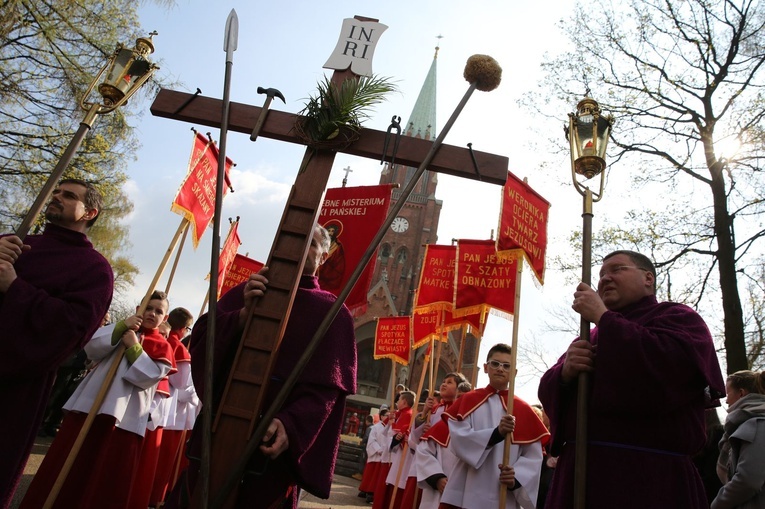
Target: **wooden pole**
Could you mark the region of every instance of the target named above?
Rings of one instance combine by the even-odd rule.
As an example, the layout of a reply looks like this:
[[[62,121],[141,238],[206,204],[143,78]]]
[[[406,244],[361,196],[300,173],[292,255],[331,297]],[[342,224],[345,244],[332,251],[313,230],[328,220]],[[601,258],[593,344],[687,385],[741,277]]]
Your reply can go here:
[[[171,285],[176,271],[183,248],[184,247],[188,232],[190,223],[187,220],[186,222],[181,240],[169,275],[167,284],[165,289],[165,293],[169,294]]]
[[[99,104],[93,104],[86,114],[78,129],[40,191],[33,204],[25,216],[16,232],[16,236],[23,241],[28,233],[32,225],[42,210],[45,204],[50,198],[54,189],[80,146],[85,136],[91,128],[99,112],[103,107]]]
[[[460,329],[461,333],[459,352],[457,368],[458,372],[462,373],[462,367],[464,359],[464,350],[466,341],[467,331],[467,325],[463,324]]]
[[[46,499],[43,509],[51,509],[68,475],[97,414],[110,388],[125,352],[125,347],[121,341],[117,346],[113,355],[113,359],[102,385],[71,449]],[[183,218],[179,227],[174,236],[142,301],[136,314],[143,315],[153,292],[169,260],[170,256],[174,250],[182,231],[187,226],[187,220]]]
[[[392,366],[390,383],[391,395],[391,405],[389,411],[393,413],[396,409],[395,405],[396,397],[396,368],[397,366],[395,360],[391,359]]]
[[[395,481],[390,501],[389,509],[393,509],[394,503],[398,488],[398,486],[409,448],[407,439],[402,446],[402,450]],[[423,363],[423,367],[414,400],[412,422],[410,425],[410,430],[414,424],[415,414],[417,411],[419,400],[419,394],[421,393],[424,382],[424,378],[426,373],[425,362],[427,362],[427,357]],[[431,341],[431,352],[432,350],[432,339]]]
[[[511,353],[510,382],[508,388],[507,415],[513,415],[515,382],[517,369],[517,354],[518,342],[521,289],[523,261],[522,255],[517,261],[514,308]],[[512,439],[512,435],[505,437],[504,444],[502,465],[509,465],[510,450]],[[499,509],[505,509],[507,492],[506,486],[500,484],[499,489]]]

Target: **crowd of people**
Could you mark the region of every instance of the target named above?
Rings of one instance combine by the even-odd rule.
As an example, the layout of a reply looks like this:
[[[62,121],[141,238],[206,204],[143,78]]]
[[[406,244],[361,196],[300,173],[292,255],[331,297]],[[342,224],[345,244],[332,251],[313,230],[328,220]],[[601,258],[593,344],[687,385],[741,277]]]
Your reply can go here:
[[[650,259],[634,251],[615,251],[604,258],[596,289],[582,283],[576,288],[572,308],[592,328],[589,340],[577,338],[540,380],[537,407],[507,393],[514,379],[512,347],[500,342],[489,349],[483,368],[489,380],[487,387],[473,389],[460,372],[446,374],[438,391],[419,404],[416,394],[401,387],[393,408],[380,407],[377,422],[364,416],[366,462],[358,493],[376,509],[435,509],[495,507],[569,509],[582,489],[589,509],[696,508],[765,508],[765,373],[738,371],[723,379],[711,335],[702,318],[688,306],[656,300],[656,270]],[[0,395],[15,415],[0,422],[0,508],[8,509],[37,434],[56,436],[21,504],[22,509],[42,508],[52,492],[55,508],[187,508],[199,481],[202,430],[197,416],[201,408],[217,408],[221,391],[205,391],[204,378],[208,315],[201,316],[192,329],[193,317],[183,308],[170,309],[167,294],[155,290],[135,315],[110,324],[107,316],[113,288],[112,268],[87,239],[87,231],[101,212],[101,197],[93,185],[80,180],[61,180],[45,210],[46,225],[42,235],[0,237],[0,311],[6,332],[0,344]],[[353,318],[344,306],[277,412],[235,492],[235,508],[297,508],[301,491],[328,498],[345,414],[345,398],[356,391],[356,346]],[[336,298],[319,287],[317,273],[331,250],[331,235],[316,224],[263,402],[270,406]],[[213,379],[225,382],[255,302],[269,290],[266,267],[217,301]],[[578,388],[587,381],[586,476],[575,476],[579,417]],[[707,420],[725,396],[729,414],[717,436]]]

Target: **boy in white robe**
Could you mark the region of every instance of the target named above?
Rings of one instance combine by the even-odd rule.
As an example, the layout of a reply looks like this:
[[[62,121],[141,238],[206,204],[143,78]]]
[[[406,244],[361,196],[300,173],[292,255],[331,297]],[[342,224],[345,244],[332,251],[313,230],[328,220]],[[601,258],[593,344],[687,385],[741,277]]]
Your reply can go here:
[[[467,509],[475,509],[498,506],[500,489],[507,489],[505,508],[510,509],[534,509],[538,492],[541,463],[543,458],[542,440],[549,440],[549,433],[529,405],[515,396],[513,404],[513,415],[507,415],[507,389],[510,381],[511,351],[509,344],[497,344],[489,350],[484,370],[489,376],[489,386],[470,392],[444,413],[448,418],[450,437],[449,447],[458,459],[442,495],[440,503]],[[512,439],[509,462],[510,469],[505,469],[503,479],[506,484],[499,483],[503,459],[504,440],[508,437]]]

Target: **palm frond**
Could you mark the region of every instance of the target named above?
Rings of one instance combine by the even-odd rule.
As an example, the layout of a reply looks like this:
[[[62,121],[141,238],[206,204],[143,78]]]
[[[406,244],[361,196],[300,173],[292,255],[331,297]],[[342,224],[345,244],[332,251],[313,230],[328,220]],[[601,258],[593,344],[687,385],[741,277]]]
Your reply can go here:
[[[358,130],[364,120],[369,119],[369,109],[384,100],[386,94],[398,90],[389,78],[375,76],[365,77],[346,79],[339,88],[326,77],[318,85],[318,92],[316,96],[311,96],[300,114],[305,117],[303,129],[307,136],[316,141],[332,139],[343,128]]]

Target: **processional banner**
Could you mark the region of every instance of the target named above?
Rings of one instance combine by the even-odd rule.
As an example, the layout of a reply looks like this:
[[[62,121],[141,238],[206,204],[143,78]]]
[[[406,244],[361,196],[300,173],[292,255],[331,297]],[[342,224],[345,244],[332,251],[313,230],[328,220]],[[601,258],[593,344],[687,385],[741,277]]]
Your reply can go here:
[[[519,179],[509,171],[503,191],[500,216],[499,233],[496,244],[496,249],[500,256],[516,256],[509,250],[522,249],[539,283],[544,284],[545,261],[547,242],[547,227],[550,204],[530,187],[526,182]]]
[[[226,275],[232,264],[239,248],[241,241],[238,235],[238,229],[239,221],[237,220],[232,224],[227,237],[222,248],[219,258],[218,277],[217,282],[218,284],[217,293],[219,299],[222,295],[222,290]]]
[[[496,251],[495,242],[491,240],[459,240],[457,247],[457,282],[455,288],[455,315],[480,313],[485,314],[491,308],[510,315],[515,313],[515,292],[519,259],[523,254],[521,250],[507,253],[503,256],[499,256]]]
[[[410,321],[410,316],[396,316],[394,317],[382,317],[378,318],[375,333],[374,353],[373,355],[374,359],[378,359],[389,358],[400,364],[408,365],[409,361],[411,340]]]
[[[335,188],[326,191],[318,222],[327,229],[331,238],[329,256],[319,269],[318,275],[321,288],[339,296],[386,217],[389,209],[392,185],[386,185]],[[346,299],[345,304],[354,316],[359,316],[367,310],[367,296],[373,275],[374,263],[368,263],[360,277]]]
[[[187,174],[171,206],[171,210],[185,217],[190,223],[192,230],[192,240],[195,250],[205,230],[209,225],[214,213],[219,151],[215,143],[200,133],[195,133],[194,141]],[[224,196],[231,185],[229,178],[229,172],[234,163],[226,157]]]
[[[264,264],[240,254],[235,254],[234,258],[229,268],[226,272],[225,277],[219,295],[221,297],[231,289],[241,283],[247,280],[251,274],[258,272],[264,265]]]

